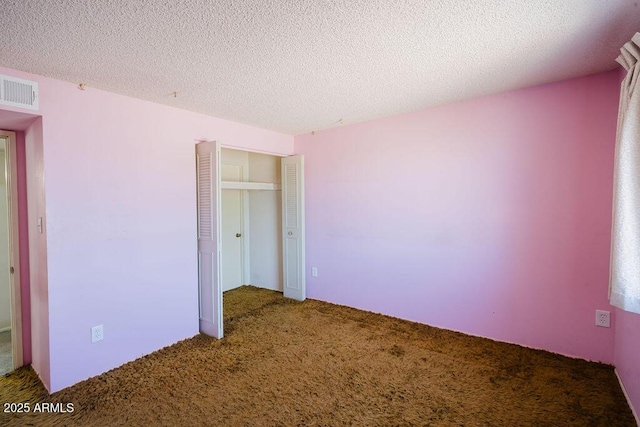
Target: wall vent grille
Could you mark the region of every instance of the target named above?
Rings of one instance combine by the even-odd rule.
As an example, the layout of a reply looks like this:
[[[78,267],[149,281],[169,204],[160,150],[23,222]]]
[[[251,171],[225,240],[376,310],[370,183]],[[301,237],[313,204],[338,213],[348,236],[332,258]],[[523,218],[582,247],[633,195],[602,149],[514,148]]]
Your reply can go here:
[[[39,110],[38,83],[34,81],[30,81],[0,74],[0,104],[9,106],[34,110]]]

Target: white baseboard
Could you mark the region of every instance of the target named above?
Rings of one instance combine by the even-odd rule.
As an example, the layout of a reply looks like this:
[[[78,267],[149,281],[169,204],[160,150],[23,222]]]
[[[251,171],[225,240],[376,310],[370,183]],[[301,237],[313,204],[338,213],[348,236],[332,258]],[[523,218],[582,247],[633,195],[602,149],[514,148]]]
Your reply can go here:
[[[0,328],[0,333],[4,332],[11,331],[11,326],[7,326],[9,327]]]
[[[619,374],[618,373],[617,369],[614,369],[614,371],[618,380],[624,395],[633,414],[636,422],[636,425],[640,426],[640,420],[636,411],[631,401],[623,383]]]

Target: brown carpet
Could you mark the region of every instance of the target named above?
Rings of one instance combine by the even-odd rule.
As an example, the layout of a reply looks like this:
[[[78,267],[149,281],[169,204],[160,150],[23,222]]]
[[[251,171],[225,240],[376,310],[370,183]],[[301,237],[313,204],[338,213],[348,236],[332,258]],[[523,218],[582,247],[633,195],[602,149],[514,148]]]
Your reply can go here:
[[[71,426],[316,426],[410,426],[414,425],[475,426],[631,426],[636,425],[611,367],[452,332],[353,309],[312,300],[301,303],[285,299],[277,293],[247,286],[225,293],[226,337],[219,341],[202,335],[186,340],[49,396],[29,366],[0,378],[0,402],[37,402],[74,403],[73,414],[0,414],[0,425]]]

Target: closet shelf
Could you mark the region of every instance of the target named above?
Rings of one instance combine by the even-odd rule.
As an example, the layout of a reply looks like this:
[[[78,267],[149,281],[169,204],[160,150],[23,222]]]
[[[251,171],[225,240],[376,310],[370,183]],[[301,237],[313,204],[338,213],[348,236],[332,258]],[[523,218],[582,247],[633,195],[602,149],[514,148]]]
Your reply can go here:
[[[221,189],[247,190],[281,190],[281,186],[280,184],[261,182],[248,182],[226,181],[221,181]]]

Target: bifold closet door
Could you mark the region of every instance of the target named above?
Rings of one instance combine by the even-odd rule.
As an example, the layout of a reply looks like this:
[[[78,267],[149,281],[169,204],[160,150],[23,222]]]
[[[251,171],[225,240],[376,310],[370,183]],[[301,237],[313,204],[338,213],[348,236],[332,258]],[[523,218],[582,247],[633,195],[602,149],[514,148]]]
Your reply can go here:
[[[283,236],[282,240],[283,248],[283,292],[285,297],[302,301],[306,298],[305,245],[304,196],[304,159],[302,155],[283,158],[281,170],[282,176],[282,228]]]
[[[216,141],[196,143],[197,195],[198,269],[200,332],[218,338],[223,337],[222,295],[220,275],[221,257],[220,224],[220,208],[221,204],[220,185],[220,145]]]

